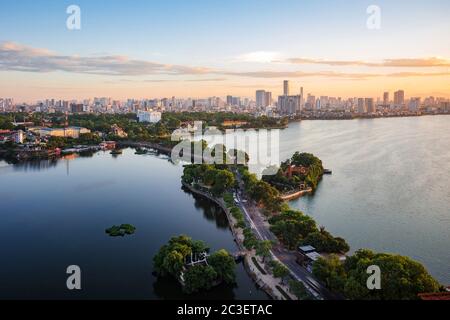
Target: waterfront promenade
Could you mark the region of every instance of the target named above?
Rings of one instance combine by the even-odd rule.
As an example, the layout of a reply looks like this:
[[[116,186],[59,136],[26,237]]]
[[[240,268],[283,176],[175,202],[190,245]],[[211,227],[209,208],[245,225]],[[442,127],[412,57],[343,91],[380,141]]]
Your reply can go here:
[[[247,250],[243,244],[245,238],[241,228],[236,227],[237,221],[233,216],[223,200],[215,197],[206,192],[197,189],[188,184],[182,182],[182,185],[187,189],[193,193],[204,197],[217,204],[226,214],[229,224],[230,229],[235,239],[235,241],[239,249],[239,254],[246,253],[243,255],[245,268],[251,277],[257,284],[262,289],[271,297],[276,300],[297,300],[297,297],[291,293],[289,287],[279,279],[274,277],[269,271],[268,273],[269,267],[264,262],[260,260],[256,254],[255,250]],[[257,259],[258,266],[254,263],[253,259]],[[283,293],[278,289],[281,288]]]

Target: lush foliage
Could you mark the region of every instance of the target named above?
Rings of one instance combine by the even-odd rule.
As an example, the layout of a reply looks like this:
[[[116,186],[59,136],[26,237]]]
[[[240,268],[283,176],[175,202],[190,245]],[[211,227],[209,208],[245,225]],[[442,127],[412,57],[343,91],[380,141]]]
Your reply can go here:
[[[237,227],[244,229],[246,224],[245,225],[245,221],[244,216],[242,212],[238,207],[234,206],[233,205],[230,209],[230,211],[233,217],[236,219],[237,223]]]
[[[317,230],[316,224],[314,220],[308,216],[304,215],[302,212],[294,210],[289,210],[283,212],[279,215],[272,217],[269,221],[271,225],[271,230],[278,238],[278,239],[290,249],[296,249],[300,242],[311,233]]]
[[[309,244],[315,247],[320,252],[336,253],[347,252],[350,248],[343,238],[335,238],[328,232],[324,228],[318,229],[315,221],[310,217],[297,210],[285,210],[279,215],[272,217],[269,221],[271,225],[271,230],[283,244],[287,246],[290,250],[295,250],[300,244],[305,245]]]
[[[159,251],[154,257],[154,263],[155,271],[160,275],[165,275],[169,274],[173,276],[178,277],[183,268],[185,261],[185,259],[188,255],[197,253],[198,254],[206,250],[206,245],[203,243],[194,241],[190,238],[184,235],[176,237],[172,237],[167,244],[161,247]]]
[[[262,128],[281,127],[287,124],[285,119],[280,120],[266,117],[260,117],[256,118],[250,115],[220,112],[215,113],[199,112],[163,112],[161,121],[155,124],[145,123],[138,123],[136,114],[132,113],[126,114],[78,114],[69,116],[69,121],[70,125],[82,126],[92,130],[104,132],[109,132],[111,125],[116,124],[125,130],[128,135],[128,139],[136,141],[150,141],[157,137],[166,136],[183,125],[188,123],[192,124],[195,120],[204,122],[204,127],[209,126],[214,126],[220,129],[224,129],[223,125],[224,121],[244,121],[248,123],[243,128]],[[59,116],[53,116],[52,120],[56,123],[62,123],[64,120],[63,114]]]
[[[282,280],[282,283],[288,277],[290,273],[286,266],[275,260],[274,260],[270,262],[270,266],[272,270],[274,277],[283,279]]]
[[[209,189],[211,193],[217,196],[221,195],[227,190],[235,186],[235,179],[233,173],[225,167],[224,169],[219,169],[216,165],[198,164],[192,165],[185,165],[182,178],[183,182],[191,184],[193,183]]]
[[[255,174],[251,174],[245,167],[241,167],[239,171],[245,186],[245,190],[250,197],[256,202],[263,207],[270,213],[278,212],[282,209],[282,205],[283,201],[281,200],[279,192],[276,189],[266,182],[258,179]]]
[[[222,249],[210,255],[208,259],[208,264],[214,269],[217,274],[217,278],[221,281],[231,284],[235,282],[235,264],[236,264],[234,259],[227,251]]]
[[[263,175],[263,180],[269,183],[281,192],[286,192],[298,189],[301,183],[308,187],[313,189],[316,189],[324,171],[321,160],[312,154],[308,153],[302,153],[296,152],[291,158],[282,163],[278,171],[275,175]],[[303,167],[308,168],[307,174],[303,174],[295,172],[291,177],[286,176],[286,172],[289,166]]]
[[[257,255],[262,257],[264,262],[265,258],[270,257],[271,253],[272,245],[273,245],[271,241],[267,240],[263,240],[265,241],[258,241],[255,247]]]
[[[294,280],[290,280],[289,283],[289,287],[291,292],[300,300],[311,300],[312,298],[305,286],[302,282]]]
[[[218,275],[212,266],[208,265],[198,265],[191,267],[184,273],[184,277],[185,283],[183,290],[188,294],[197,292],[203,290],[207,290],[211,289],[214,285],[216,281]]]
[[[323,227],[318,231],[316,231],[309,234],[300,243],[306,245],[311,245],[316,248],[319,252],[332,253],[343,253],[347,252],[351,249],[344,238],[338,237],[334,237],[327,231]]]
[[[245,248],[249,250],[251,250],[257,246],[258,241],[256,237],[250,228],[245,228],[243,231],[244,236],[245,238],[243,243]]]
[[[117,226],[115,225],[105,230],[106,233],[113,237],[117,237],[120,236],[122,237],[126,235],[130,235],[135,233],[136,228],[133,226],[129,224],[123,224],[119,226]]]
[[[159,251],[154,257],[154,268],[159,276],[171,275],[179,279],[182,273],[184,278],[184,285],[183,289],[188,293],[192,293],[204,289],[208,289],[221,282],[232,283],[235,281],[235,264],[234,259],[226,250],[220,250],[212,254],[207,258],[208,264],[197,264],[193,266],[187,265],[186,261],[191,255],[196,256],[204,252],[208,252],[209,250],[206,244],[201,241],[195,241],[185,235],[171,238],[167,244],[162,246]]]
[[[14,129],[14,125],[12,123],[14,119],[12,115],[13,114],[0,114],[0,130],[10,130]]]
[[[349,299],[389,300],[406,299],[417,299],[419,293],[430,293],[439,291],[440,287],[437,281],[431,277],[423,265],[407,257],[384,253],[375,253],[369,250],[358,250],[353,256],[347,258],[347,260],[342,264],[336,256],[332,256],[328,259],[320,259],[313,265],[313,273],[327,285],[331,289],[342,293]],[[381,271],[381,290],[368,290],[366,283],[368,278],[367,269],[370,265],[375,265],[379,267]]]

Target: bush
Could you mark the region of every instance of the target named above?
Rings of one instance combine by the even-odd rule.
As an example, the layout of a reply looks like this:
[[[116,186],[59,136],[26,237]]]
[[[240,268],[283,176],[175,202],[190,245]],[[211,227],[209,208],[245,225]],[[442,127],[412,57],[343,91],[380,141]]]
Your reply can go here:
[[[289,282],[289,286],[292,293],[300,300],[311,300],[312,298],[305,286],[302,282],[294,280],[290,280]]]
[[[250,228],[245,228],[243,232],[244,234],[245,239],[244,241],[244,245],[247,250],[251,250],[257,245],[257,241],[256,236],[255,236]]]

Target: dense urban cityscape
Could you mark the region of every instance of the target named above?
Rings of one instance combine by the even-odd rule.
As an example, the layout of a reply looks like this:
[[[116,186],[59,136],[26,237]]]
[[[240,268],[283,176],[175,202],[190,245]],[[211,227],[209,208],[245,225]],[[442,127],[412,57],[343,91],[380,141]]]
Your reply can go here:
[[[292,117],[325,119],[329,118],[344,119],[359,117],[380,117],[446,113],[450,112],[450,99],[443,97],[406,97],[404,90],[395,91],[392,96],[390,92],[384,92],[382,96],[377,98],[368,97],[364,98],[360,97],[348,98],[325,96],[317,97],[309,92],[305,97],[303,86],[296,90],[292,89],[289,81],[285,80],[283,84],[283,94],[276,99],[272,98],[272,92],[261,90],[257,90],[254,98],[233,96],[229,95],[225,97],[191,98],[184,99],[173,97],[169,98],[139,99],[129,99],[125,102],[106,97],[80,100],[69,100],[47,99],[31,104],[17,102],[10,98],[0,98],[0,112],[35,112],[54,113],[58,112],[81,113],[137,113],[141,111],[168,112],[224,112],[247,113],[257,116],[281,117],[285,116]]]

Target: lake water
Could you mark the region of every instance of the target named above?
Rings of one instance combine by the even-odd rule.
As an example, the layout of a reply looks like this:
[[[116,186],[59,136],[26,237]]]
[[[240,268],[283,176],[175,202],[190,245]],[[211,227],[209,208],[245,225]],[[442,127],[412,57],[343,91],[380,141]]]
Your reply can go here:
[[[184,299],[193,298],[216,299],[267,299],[266,294],[256,288],[240,263],[237,267],[237,286],[219,286],[207,293],[191,296],[183,295],[177,282],[171,279],[157,279],[152,273],[152,259],[157,250],[174,235],[187,234],[193,238],[206,241],[214,251],[223,248],[233,252],[237,251],[226,217],[219,208],[182,190],[180,181],[182,167],[173,165],[167,159],[149,155],[142,156],[134,155],[134,150],[128,149],[122,155],[115,158],[107,152],[100,152],[91,157],[68,160],[34,162],[17,165],[0,164],[0,254],[1,258],[0,275],[0,298],[7,299],[19,298],[42,299],[52,298],[113,299]],[[66,268],[70,265],[79,265],[82,273],[82,290],[77,292],[66,290]],[[135,235],[120,238],[109,237],[104,230],[111,226],[129,222],[137,228]]]
[[[291,124],[289,128],[281,133],[281,159],[286,159],[296,150],[310,152],[322,159],[325,167],[333,170],[333,175],[324,177],[314,195],[308,196],[291,202],[291,206],[302,210],[312,216],[319,224],[323,225],[333,233],[346,239],[353,249],[366,248],[409,256],[423,263],[434,277],[444,284],[450,286],[450,116],[430,116],[426,117],[398,118],[343,121],[306,121]]]
[[[296,151],[313,153],[323,161],[324,167],[332,170],[334,174],[324,177],[314,195],[309,195],[289,203],[293,207],[299,209],[312,216],[319,224],[324,226],[334,234],[345,238],[351,246],[352,251],[363,248],[409,256],[423,263],[434,277],[444,284],[450,285],[450,187],[450,116],[439,116],[323,121],[306,121],[290,123],[289,128],[279,131],[279,161],[283,161],[291,157]],[[228,135],[224,142],[230,148],[234,148],[233,141],[244,133],[237,131]],[[258,151],[248,146],[254,143],[247,142],[247,150],[252,160],[258,158]],[[249,167],[256,173],[261,173],[262,167],[258,164]],[[268,153],[262,144],[262,151],[259,155]]]
[[[115,158],[108,153],[99,152],[92,157],[17,165],[13,166],[0,162],[0,244],[1,265],[0,270],[0,298],[135,298],[139,299],[184,298],[177,283],[169,279],[158,279],[152,275],[152,256],[173,235],[186,234],[209,243],[213,250],[224,248],[232,252],[237,249],[223,213],[209,202],[195,198],[181,189],[180,180],[182,168],[155,156],[136,156],[132,150],[125,150],[124,154]],[[325,167],[333,170],[333,176],[324,176],[315,194],[290,202],[291,206],[303,210],[336,235],[346,238],[353,250],[367,248],[409,256],[423,263],[434,277],[444,284],[450,284],[450,150],[450,116],[340,121],[306,121],[290,124],[289,128],[280,132],[280,159],[287,159],[295,150],[313,153],[322,159]],[[192,298],[267,299],[266,295],[256,288],[242,266],[237,266],[238,281],[235,287],[221,286],[205,294]],[[77,264],[82,268],[82,292],[71,292],[65,288],[66,266]],[[136,235],[122,238],[110,238],[103,232],[106,227],[129,222],[137,227]]]

